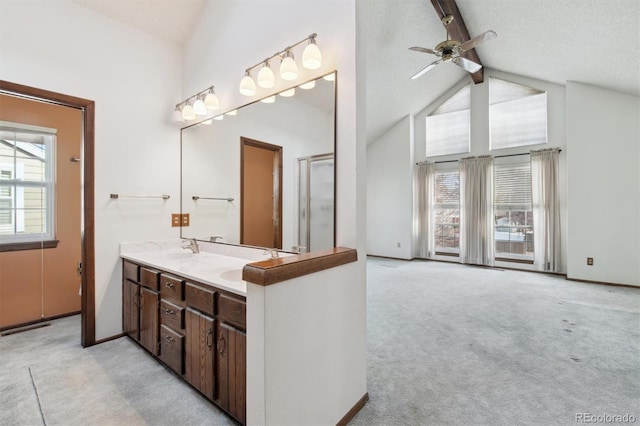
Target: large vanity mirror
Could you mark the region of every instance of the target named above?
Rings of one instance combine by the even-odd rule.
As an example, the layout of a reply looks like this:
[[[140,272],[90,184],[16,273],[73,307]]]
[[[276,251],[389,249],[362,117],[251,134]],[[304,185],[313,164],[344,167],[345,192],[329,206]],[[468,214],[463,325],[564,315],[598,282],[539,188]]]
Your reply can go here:
[[[181,226],[181,237],[207,241],[280,249],[285,251],[306,252],[335,247],[335,162],[336,72],[325,76],[211,119],[183,128],[181,134],[181,212],[189,215],[189,226]]]

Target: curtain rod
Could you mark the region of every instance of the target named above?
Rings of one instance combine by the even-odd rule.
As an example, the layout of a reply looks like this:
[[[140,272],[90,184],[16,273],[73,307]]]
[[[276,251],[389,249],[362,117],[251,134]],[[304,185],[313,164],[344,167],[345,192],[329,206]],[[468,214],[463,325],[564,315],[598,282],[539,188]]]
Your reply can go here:
[[[518,156],[526,155],[530,155],[530,153],[517,153],[519,154],[514,154],[500,155],[493,157],[496,158],[502,158]],[[441,164],[458,162],[460,160],[449,160],[445,161],[435,161],[434,164]],[[423,161],[421,162],[417,162],[416,165],[419,165],[427,163],[427,161]],[[562,150],[558,148],[558,152],[562,152]]]

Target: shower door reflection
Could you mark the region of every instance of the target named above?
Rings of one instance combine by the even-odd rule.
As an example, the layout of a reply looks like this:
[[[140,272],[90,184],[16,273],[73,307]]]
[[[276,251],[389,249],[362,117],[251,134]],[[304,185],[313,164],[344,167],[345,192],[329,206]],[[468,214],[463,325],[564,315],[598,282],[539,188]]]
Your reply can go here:
[[[307,252],[330,248],[334,247],[334,202],[335,192],[334,154],[329,154],[298,158],[299,182],[299,217],[298,244],[300,252]]]

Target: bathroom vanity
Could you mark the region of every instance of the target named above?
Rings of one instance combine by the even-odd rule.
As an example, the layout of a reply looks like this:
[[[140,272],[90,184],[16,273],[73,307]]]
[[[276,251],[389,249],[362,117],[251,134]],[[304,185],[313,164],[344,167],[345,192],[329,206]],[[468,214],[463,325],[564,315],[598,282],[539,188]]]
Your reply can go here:
[[[123,254],[123,331],[161,362],[239,422],[246,424],[246,289],[238,273],[247,260],[207,253],[193,254],[176,249]]]

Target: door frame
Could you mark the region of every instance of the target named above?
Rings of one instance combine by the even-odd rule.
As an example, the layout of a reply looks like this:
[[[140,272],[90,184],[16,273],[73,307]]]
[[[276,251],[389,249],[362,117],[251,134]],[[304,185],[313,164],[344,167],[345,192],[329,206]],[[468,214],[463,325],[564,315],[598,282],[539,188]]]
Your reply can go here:
[[[75,108],[83,111],[83,141],[82,145],[83,153],[82,160],[84,189],[82,194],[84,227],[82,231],[81,252],[82,269],[81,282],[81,347],[88,347],[96,344],[95,335],[95,220],[94,183],[95,161],[94,157],[95,137],[95,101],[6,81],[0,79],[0,92],[34,100]]]
[[[240,244],[243,244],[244,238],[244,150],[245,146],[251,146],[272,151],[276,154],[277,164],[274,165],[274,170],[278,175],[278,183],[277,188],[274,188],[274,194],[278,199],[278,220],[274,234],[274,238],[275,248],[282,248],[282,214],[283,207],[282,203],[283,159],[283,148],[279,146],[241,136],[240,169]]]

